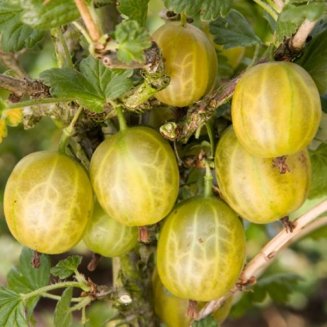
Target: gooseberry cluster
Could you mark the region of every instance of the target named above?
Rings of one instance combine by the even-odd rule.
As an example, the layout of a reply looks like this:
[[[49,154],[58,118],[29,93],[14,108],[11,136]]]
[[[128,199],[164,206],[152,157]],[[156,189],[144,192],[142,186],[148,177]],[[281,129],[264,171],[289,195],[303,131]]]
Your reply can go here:
[[[179,191],[179,170],[176,158],[170,144],[154,129],[141,126],[126,127],[121,112],[117,107],[121,130],[98,145],[91,159],[89,173],[73,159],[61,153],[45,151],[28,155],[17,164],[7,182],[4,197],[4,209],[8,226],[13,236],[22,244],[39,252],[51,254],[61,253],[69,250],[83,238],[87,246],[93,251],[107,257],[122,256],[137,245],[137,227],[156,224],[164,219],[158,240],[154,284],[155,296],[160,303],[167,301],[185,309],[186,300],[206,302],[224,295],[237,282],[245,261],[245,236],[242,223],[238,216],[255,223],[267,223],[278,220],[299,207],[306,198],[311,178],[310,162],[306,148],[317,131],[321,116],[321,109],[318,91],[312,79],[304,69],[294,63],[270,62],[256,65],[245,72],[238,82],[232,100],[232,124],[221,137],[216,148],[214,162],[217,181],[222,200],[215,197],[210,191],[212,187],[211,170],[207,171],[205,193],[176,204]],[[215,83],[217,67],[217,59],[214,46],[201,30],[189,24],[170,22],[161,27],[152,35],[162,51],[167,73],[170,77],[170,84],[155,95],[158,100],[170,106],[183,107],[192,104],[211,90]],[[166,319],[167,309],[156,303],[156,312],[169,325],[175,324]],[[165,298],[164,287],[172,294]],[[177,324],[181,326],[189,320],[185,316],[185,321]]]

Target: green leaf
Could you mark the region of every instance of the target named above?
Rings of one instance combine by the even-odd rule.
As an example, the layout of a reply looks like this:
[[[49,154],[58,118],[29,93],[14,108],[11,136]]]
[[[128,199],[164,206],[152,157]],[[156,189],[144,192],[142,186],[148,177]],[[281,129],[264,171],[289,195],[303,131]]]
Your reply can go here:
[[[312,168],[312,176],[311,185],[308,198],[312,198],[319,197],[327,193],[327,144],[322,143],[315,151],[310,151],[310,156]]]
[[[32,261],[34,253],[31,249],[23,248],[21,253],[17,267],[12,268],[8,274],[7,279],[7,283],[9,288],[14,291],[18,293],[28,293],[35,290],[48,285],[50,276],[50,262],[48,256],[42,254],[40,257],[40,267],[35,269],[32,265]],[[28,311],[28,317],[32,314],[33,310],[39,299],[39,297],[38,296],[28,299],[26,304]]]
[[[128,17],[129,19],[134,20],[138,22],[140,26],[145,26],[146,21],[147,17],[148,6],[149,0],[120,0],[117,7],[120,13]]]
[[[39,31],[34,30],[30,27],[24,24],[22,24],[19,17],[16,16],[12,19],[6,24],[5,29],[2,30],[2,35],[1,39],[2,49],[7,52],[15,52],[20,50],[24,48],[29,48],[33,47],[36,43],[42,39],[43,33]]]
[[[96,93],[105,100],[108,99],[113,100],[121,96],[133,86],[132,82],[130,78],[132,75],[133,71],[129,70],[109,69],[102,64],[99,60],[96,60],[91,56],[81,61],[80,69],[85,78],[91,83],[96,90]]]
[[[245,293],[241,299],[232,309],[232,317],[238,317],[242,316],[246,313],[248,313],[256,308],[256,304],[263,302],[268,295],[276,303],[280,304],[284,304],[288,302],[290,296],[296,286],[302,278],[298,275],[290,273],[277,273],[275,274],[261,278],[253,287],[250,292]]]
[[[57,303],[54,314],[54,326],[57,327],[70,327],[72,323],[72,313],[69,309],[72,297],[73,292],[73,288],[67,288],[62,294],[61,298]]]
[[[225,16],[228,12],[232,5],[232,1],[228,0],[191,0],[193,1],[185,0],[164,0],[165,5],[168,9],[173,11],[177,13],[183,13],[188,16],[193,17],[200,17],[204,21],[212,21],[221,16]]]
[[[82,61],[80,67],[81,73],[71,68],[57,68],[45,71],[41,74],[41,78],[46,85],[50,86],[50,91],[53,96],[61,98],[65,98],[69,100],[76,101],[81,105],[87,108],[91,111],[98,112],[102,112],[105,104],[109,99],[113,100],[121,96],[133,86],[132,82],[130,78],[132,74],[132,70],[111,70],[107,68],[99,61],[90,56]]]
[[[0,326],[21,327],[27,327],[29,326],[23,302],[19,294],[11,290],[1,287],[0,290]]]
[[[314,80],[316,84],[321,95],[327,94],[327,29],[314,37],[309,44],[310,45],[304,49],[304,54],[299,62],[300,65],[308,71]]]
[[[258,284],[258,289],[267,294],[269,294],[270,298],[276,303],[281,304],[286,304],[289,299],[289,297],[293,290],[295,285],[297,285],[302,278],[302,277],[296,274],[288,273],[278,273],[280,274],[275,274],[261,279]]]
[[[12,268],[7,277],[7,282],[10,289],[19,293],[27,293],[42,287],[48,285],[50,276],[50,262],[48,256],[42,254],[40,257],[40,267],[35,269],[32,265],[32,261],[34,252],[27,248],[23,248],[21,253],[17,267]]]
[[[315,239],[313,240],[327,239],[327,226],[324,226],[312,232],[306,236],[306,238]]]
[[[51,268],[51,274],[60,278],[61,279],[65,279],[69,277],[76,272],[78,267],[80,264],[82,260],[82,256],[74,255],[70,256],[65,259],[58,262],[55,266]]]
[[[298,5],[290,3],[285,6],[278,19],[276,29],[276,44],[283,42],[284,39],[290,37],[294,34],[305,19],[312,21],[320,18],[327,13],[327,3],[323,2],[315,2],[309,3],[305,2]]]
[[[22,9],[18,5],[13,2],[9,3],[3,0],[4,1],[0,1],[0,22],[1,44],[1,50],[8,52],[13,52],[18,51],[24,48],[30,48],[34,46],[43,36],[43,32],[33,30],[30,26],[23,24],[21,20]]]
[[[192,323],[192,327],[216,327],[220,325],[216,323],[218,322],[216,321],[211,315],[199,321],[196,321]]]
[[[22,11],[20,7],[14,4],[4,0],[0,0],[0,26],[3,27],[6,23],[15,18],[15,16],[20,15],[20,14]]]
[[[218,51],[217,55],[219,64],[218,67],[218,73],[219,77],[223,79],[226,78],[230,78],[232,75],[234,71],[230,64],[229,65],[228,59],[226,56],[225,57],[221,51]]]
[[[87,312],[86,313],[87,317],[87,321],[85,325],[85,327],[104,327],[108,321],[119,315],[119,311],[110,304],[112,303],[105,301],[97,301],[87,308]]]
[[[239,46],[245,47],[254,45],[261,44],[261,40],[255,33],[250,24],[242,14],[236,10],[232,9],[226,18],[219,18],[210,24],[210,31],[213,35],[215,39],[215,42],[222,45],[226,48],[231,48]]]
[[[80,16],[76,6],[73,0],[53,0],[49,1],[39,0],[20,0],[20,3],[23,10],[22,17],[22,22],[35,28],[47,30],[51,28],[57,27],[68,23],[75,20]]]
[[[90,82],[79,72],[73,69],[67,68],[55,68],[43,72],[40,76],[44,83],[50,87],[51,94],[55,97],[61,98],[65,98],[77,102],[91,111],[98,112],[102,112],[104,104],[104,99],[97,94],[96,90]]]
[[[144,60],[144,50],[151,46],[151,39],[149,34],[147,30],[139,25],[137,21],[133,20],[125,20],[117,26],[114,35],[116,40],[118,44],[117,49],[117,53],[118,59],[125,63],[129,64],[134,61],[142,63]]]

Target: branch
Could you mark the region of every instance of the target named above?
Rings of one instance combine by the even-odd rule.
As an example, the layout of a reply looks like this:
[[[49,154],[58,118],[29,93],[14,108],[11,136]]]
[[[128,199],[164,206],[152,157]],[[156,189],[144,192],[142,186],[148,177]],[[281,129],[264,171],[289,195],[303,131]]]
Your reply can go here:
[[[304,48],[307,38],[312,31],[315,26],[317,22],[318,21],[311,21],[307,19],[306,18],[302,24],[301,24],[296,33],[289,41],[288,47],[294,52],[298,52],[302,50]],[[275,3],[280,12],[282,11],[285,5],[284,1],[282,0],[274,0]]]
[[[49,95],[49,87],[38,81],[33,81],[26,79],[18,79],[8,76],[0,74],[0,88],[3,88],[15,94],[16,96],[20,97],[24,95],[28,95],[34,97],[38,97],[42,95]]]
[[[207,96],[202,100],[196,103],[189,109],[185,118],[181,121],[176,123],[174,122],[170,122],[160,127],[160,131],[163,136],[168,139],[174,141],[180,141],[186,143],[190,137],[198,128],[202,126],[211,119],[217,108],[225,103],[230,100],[233,94],[236,84],[239,79],[241,75],[225,83],[217,90],[213,93]]]
[[[309,21],[307,18],[300,26],[295,34],[289,39],[285,40],[276,50],[274,54],[274,58],[278,61],[280,60],[291,61],[295,58],[297,58],[299,54],[305,46],[308,37],[317,23],[317,21]]]
[[[312,31],[315,26],[317,22],[318,21],[311,21],[307,19],[306,19],[299,28],[296,33],[292,38],[290,42],[290,46],[293,50],[298,51],[300,51],[305,45],[307,38]]]
[[[80,13],[84,23],[88,31],[90,36],[93,43],[97,44],[102,34],[99,27],[98,27],[93,18],[89,8],[84,0],[75,0],[76,7],[77,7]]]
[[[198,314],[197,320],[201,319],[220,308],[228,298],[242,291],[242,286],[253,285],[256,280],[273,261],[273,260],[280,251],[289,244],[312,231],[313,227],[317,228],[321,227],[327,223],[327,217],[322,217],[314,223],[312,223],[317,217],[327,211],[327,199],[294,221],[294,229],[291,234],[284,229],[265,245],[261,251],[246,265],[237,284],[224,296],[216,300],[209,302]]]

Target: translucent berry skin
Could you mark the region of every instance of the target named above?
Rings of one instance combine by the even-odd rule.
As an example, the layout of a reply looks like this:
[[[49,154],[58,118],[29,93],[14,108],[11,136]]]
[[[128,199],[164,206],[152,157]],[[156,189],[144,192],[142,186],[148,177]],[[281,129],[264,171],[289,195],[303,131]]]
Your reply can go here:
[[[135,227],[130,227],[122,224],[107,215],[101,207],[97,204],[95,207],[92,218],[85,231],[83,239],[84,242],[89,249],[95,253],[99,254],[106,257],[114,257],[124,255],[126,254],[136,246],[138,242],[138,229]]]
[[[160,134],[151,128],[138,126],[125,129],[105,140],[96,150],[91,159],[90,170],[91,181],[99,203],[109,216],[121,223],[128,226],[141,226],[154,224],[162,219],[170,212],[174,205],[178,194],[179,186],[179,174],[177,162],[173,151],[168,142],[163,139]]]
[[[79,242],[92,215],[94,201],[92,188],[86,171],[76,161],[65,155],[48,151],[43,151],[30,154],[25,157],[16,165],[7,182],[4,195],[4,210],[7,223],[10,231],[17,241],[23,245],[39,252],[49,254],[58,254],[68,251]]]
[[[312,78],[303,68],[296,64],[288,62],[270,62],[257,65],[247,70],[236,85],[232,100],[232,121],[237,138],[244,148],[253,155],[268,158],[277,157],[296,153],[305,148],[313,139],[318,129],[322,113],[319,92]]]
[[[153,34],[152,38],[158,45],[165,61],[165,69],[167,74],[170,78],[170,83],[166,88],[156,93],[155,97],[161,102],[172,106],[179,107],[187,106],[198,100],[207,93],[212,87],[215,81],[217,73],[217,56],[214,46],[203,31],[190,24],[183,25],[179,22],[169,22],[162,26]]]
[[[248,153],[239,142],[231,126],[222,136],[218,143],[215,154],[215,170],[219,189],[223,198],[241,217],[254,223],[263,224],[275,221],[287,215],[301,206],[307,196],[311,179],[311,165],[307,150],[303,150],[295,154],[281,158],[284,166],[285,172],[281,172],[282,167],[278,167],[278,159],[261,158]]]
[[[157,252],[157,270],[163,284],[171,293],[180,298],[198,301],[209,301],[225,294],[236,282],[242,269],[245,258],[245,237],[243,227],[235,212],[222,201],[212,197],[197,197],[184,202],[174,209],[165,222],[159,236]]]
[[[154,307],[155,312],[158,316],[162,322],[164,322],[167,327],[189,327],[191,323],[191,318],[187,314],[189,302],[188,300],[179,298],[170,293],[164,286],[160,280],[157,271],[155,271],[152,279],[153,285]],[[230,297],[224,304],[224,305],[213,313],[214,318],[220,325],[226,319],[230,311],[232,304],[233,297]],[[203,308],[206,302],[198,302],[198,309]]]

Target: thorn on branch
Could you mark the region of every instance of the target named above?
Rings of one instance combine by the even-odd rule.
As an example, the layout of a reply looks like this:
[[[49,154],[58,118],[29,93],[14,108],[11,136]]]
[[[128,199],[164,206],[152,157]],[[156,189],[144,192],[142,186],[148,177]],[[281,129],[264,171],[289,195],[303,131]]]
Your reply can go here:
[[[241,276],[239,280],[235,285],[238,290],[239,291],[243,292],[244,290],[250,286],[253,286],[256,282],[256,277],[254,276],[252,276],[248,279],[244,279],[241,274]]]
[[[192,320],[196,320],[198,316],[197,302],[193,300],[189,300],[188,304],[187,313],[186,312],[187,317],[191,318]]]
[[[140,226],[142,227],[138,227],[138,235],[139,233],[138,237],[139,241],[143,243],[150,243],[150,236],[148,230],[146,226]]]
[[[102,256],[96,253],[92,253],[92,257],[90,261],[87,266],[88,271],[92,272],[95,271],[102,257],[100,257]]]
[[[277,254],[276,251],[273,251],[269,253],[267,257],[269,260],[272,260],[276,255]]]
[[[287,233],[292,233],[296,226],[296,223],[291,221],[290,220],[288,216],[286,216],[280,219],[280,220],[282,223]]]

